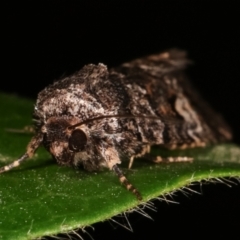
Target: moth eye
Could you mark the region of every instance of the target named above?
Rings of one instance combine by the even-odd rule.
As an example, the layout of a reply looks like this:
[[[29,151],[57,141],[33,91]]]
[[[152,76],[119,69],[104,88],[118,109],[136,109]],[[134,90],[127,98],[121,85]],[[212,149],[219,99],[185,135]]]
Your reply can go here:
[[[87,142],[87,138],[85,133],[81,130],[77,129],[72,132],[72,134],[69,139],[69,149],[75,152],[79,152],[83,150]]]

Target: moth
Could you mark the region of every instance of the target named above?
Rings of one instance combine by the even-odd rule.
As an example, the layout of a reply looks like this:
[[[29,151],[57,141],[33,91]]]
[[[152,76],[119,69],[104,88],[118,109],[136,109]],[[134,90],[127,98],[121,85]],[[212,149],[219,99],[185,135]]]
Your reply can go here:
[[[33,118],[35,129],[35,134],[29,143],[25,152],[20,158],[8,165],[0,168],[0,174],[20,165],[26,159],[31,158],[40,145],[44,146],[56,160],[58,164],[77,167],[81,165],[88,171],[97,171],[105,167],[115,172],[122,184],[140,200],[142,199],[140,192],[127,180],[119,166],[123,159],[129,159],[130,168],[135,158],[147,155],[154,144],[170,149],[181,148],[203,147],[209,144],[230,140],[232,136],[228,126],[219,114],[215,113],[203,100],[192,87],[184,73],[184,70],[190,61],[186,57],[186,52],[174,49],[162,53],[134,60],[115,68],[109,69],[103,64],[90,64],[85,66],[79,71],[72,75],[55,82],[41,91],[38,95],[33,114]],[[189,157],[168,157],[166,161],[190,161]],[[159,163],[165,159],[160,156],[156,159]]]

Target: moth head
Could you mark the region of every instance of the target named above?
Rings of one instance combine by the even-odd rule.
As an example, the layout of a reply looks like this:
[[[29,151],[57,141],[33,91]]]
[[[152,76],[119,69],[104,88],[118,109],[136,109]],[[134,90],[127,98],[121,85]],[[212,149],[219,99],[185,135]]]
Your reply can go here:
[[[79,165],[79,163],[83,164],[85,169],[92,171],[97,170],[101,165],[102,159],[97,152],[91,139],[89,129],[85,123],[73,117],[72,118],[64,117],[54,117],[47,120],[45,124],[39,120],[37,120],[36,128],[36,132],[30,141],[28,145],[25,153],[19,158],[13,162],[1,168],[0,169],[0,173],[5,172],[20,165],[25,160],[32,157],[41,144],[49,151],[59,164],[64,165]]]
[[[76,153],[83,152],[86,150],[86,146],[88,142],[89,137],[89,133],[88,128],[84,125],[73,127],[73,123],[76,123],[76,119],[70,118],[65,118],[52,118],[48,120],[46,124],[41,127],[41,131],[43,135],[43,144],[45,148],[49,151],[59,164],[66,165],[71,165],[73,164]]]

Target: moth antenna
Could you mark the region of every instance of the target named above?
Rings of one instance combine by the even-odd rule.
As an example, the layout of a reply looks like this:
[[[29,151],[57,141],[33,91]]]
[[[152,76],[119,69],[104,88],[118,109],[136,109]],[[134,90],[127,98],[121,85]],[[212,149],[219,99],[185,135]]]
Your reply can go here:
[[[41,133],[39,133],[32,138],[27,147],[27,151],[19,158],[13,162],[5,166],[0,168],[0,173],[2,173],[11,170],[13,168],[17,167],[24,161],[29,158],[31,158],[42,142],[43,138],[43,134]]]
[[[20,129],[6,128],[5,127],[5,131],[15,133],[22,133],[31,134],[35,133],[35,130],[33,126],[25,126],[24,128]]]
[[[134,118],[151,119],[155,119],[159,120],[161,118],[157,116],[150,116],[152,115],[148,116],[128,115],[103,115],[105,116],[100,116],[89,119],[86,120],[73,125],[68,127],[69,130],[70,128],[70,130],[75,128],[79,126],[93,121],[102,119],[107,118]]]
[[[133,193],[140,202],[142,199],[142,197],[140,193],[128,180],[124,175],[121,169],[116,165],[115,164],[112,168],[112,170],[116,173],[118,177],[120,182],[126,187],[126,189]]]

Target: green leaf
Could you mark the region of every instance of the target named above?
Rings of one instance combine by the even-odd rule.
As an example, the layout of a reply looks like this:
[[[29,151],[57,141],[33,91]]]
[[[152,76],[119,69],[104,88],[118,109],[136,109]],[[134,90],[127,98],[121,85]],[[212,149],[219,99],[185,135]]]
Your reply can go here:
[[[97,222],[103,221],[123,212],[136,207],[139,203],[133,195],[120,185],[117,177],[110,171],[105,171],[94,173],[58,166],[46,150],[41,148],[34,157],[17,168],[0,175],[0,239],[32,239],[42,236],[60,233],[87,226]],[[187,156],[194,157],[194,163],[153,164],[141,159],[135,160],[132,170],[127,170],[127,162],[122,164],[122,168],[131,182],[142,194],[145,202],[164,194],[168,194],[193,182],[215,178],[230,177],[240,177],[240,150],[236,145],[226,144],[200,149],[190,149],[183,151],[168,151],[154,148],[152,153],[164,156]],[[4,166],[24,153],[31,136],[27,134],[11,133],[4,130],[8,128],[20,129],[31,124],[31,115],[34,103],[32,101],[8,95],[0,94],[0,166]]]

